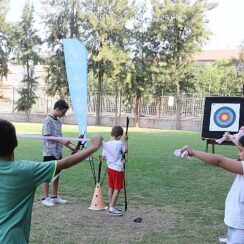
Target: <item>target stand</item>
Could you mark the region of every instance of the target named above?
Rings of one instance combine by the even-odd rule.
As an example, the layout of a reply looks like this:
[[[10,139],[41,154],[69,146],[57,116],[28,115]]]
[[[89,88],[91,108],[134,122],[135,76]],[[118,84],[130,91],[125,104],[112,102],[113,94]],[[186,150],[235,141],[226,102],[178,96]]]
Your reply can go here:
[[[208,152],[209,145],[212,145],[212,153],[215,153],[215,145],[235,145],[229,141],[224,141],[222,144],[218,144],[215,140],[221,138],[225,132],[229,132],[232,134],[237,133],[242,125],[244,125],[244,97],[206,97],[205,100],[204,113],[202,129],[202,140],[206,141],[205,151]]]
[[[211,151],[214,155],[215,151],[215,145],[227,145],[234,146],[234,144],[230,141],[225,141],[220,144],[218,144],[215,140],[217,139],[209,138],[202,138],[202,140],[206,141],[205,152],[208,152],[209,146],[210,145],[211,145],[211,149],[212,149]]]

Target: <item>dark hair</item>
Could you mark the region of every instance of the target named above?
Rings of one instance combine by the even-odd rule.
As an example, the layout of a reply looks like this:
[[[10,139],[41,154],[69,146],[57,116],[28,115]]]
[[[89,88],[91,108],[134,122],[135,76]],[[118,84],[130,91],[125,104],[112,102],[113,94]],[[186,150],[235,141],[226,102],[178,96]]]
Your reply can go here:
[[[68,110],[69,109],[69,105],[63,100],[61,99],[57,101],[54,105],[54,109],[60,108],[58,109],[62,110],[64,109]]]
[[[7,156],[12,154],[14,150],[17,146],[18,145],[15,128],[11,122],[1,119],[0,120],[0,156]]]
[[[123,134],[123,128],[120,126],[115,126],[112,128],[111,135],[111,136],[118,137],[118,136],[122,136]]]
[[[240,140],[238,141],[241,146],[244,147],[244,136],[242,136],[238,139]]]

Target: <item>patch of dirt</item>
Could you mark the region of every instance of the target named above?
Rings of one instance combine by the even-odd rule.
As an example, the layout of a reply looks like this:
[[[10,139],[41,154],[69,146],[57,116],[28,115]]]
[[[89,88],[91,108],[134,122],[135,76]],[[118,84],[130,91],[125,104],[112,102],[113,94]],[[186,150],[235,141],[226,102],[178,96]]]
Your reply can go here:
[[[41,205],[40,201],[36,201],[33,206],[33,210],[31,232],[30,243],[72,243],[76,244],[89,243],[135,243],[140,241],[144,234],[155,232],[159,232],[160,230],[172,227],[173,223],[176,218],[170,211],[165,211],[162,208],[153,206],[128,206],[128,210],[121,217],[107,215],[107,211],[94,211],[88,210],[87,206],[75,203],[75,201],[71,201],[65,205],[57,205],[54,207],[48,208]],[[143,218],[140,224],[132,221],[137,217]]]

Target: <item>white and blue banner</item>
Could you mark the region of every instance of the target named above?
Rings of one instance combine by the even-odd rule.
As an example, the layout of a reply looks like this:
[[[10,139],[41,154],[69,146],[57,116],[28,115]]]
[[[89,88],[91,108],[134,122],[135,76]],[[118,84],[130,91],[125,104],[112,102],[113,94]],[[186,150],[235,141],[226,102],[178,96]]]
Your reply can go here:
[[[87,110],[88,98],[88,73],[87,54],[87,50],[85,46],[81,42],[76,39],[63,39],[64,53],[65,58],[66,70],[68,80],[69,90],[71,98],[72,105],[79,128],[79,133],[86,136],[87,124],[87,114],[88,108]]]

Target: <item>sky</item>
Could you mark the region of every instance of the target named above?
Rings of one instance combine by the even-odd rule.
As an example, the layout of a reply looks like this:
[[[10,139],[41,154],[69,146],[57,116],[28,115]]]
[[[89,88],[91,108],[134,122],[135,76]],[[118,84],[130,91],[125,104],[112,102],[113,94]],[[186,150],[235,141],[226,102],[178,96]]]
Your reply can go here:
[[[219,49],[224,48],[238,48],[244,39],[244,26],[243,28],[244,20],[244,0],[218,0],[219,5],[213,10],[208,13],[209,23],[209,29],[213,34],[207,46],[209,48]]]
[[[244,0],[215,0],[218,4],[218,6],[207,14],[209,21],[208,27],[212,34],[204,49],[235,49],[239,47],[242,41],[244,41]],[[26,0],[11,0],[10,7],[10,11],[7,18],[12,21],[18,20],[19,16],[21,15],[21,11]],[[35,6],[40,7],[39,2],[41,0],[32,0]]]

